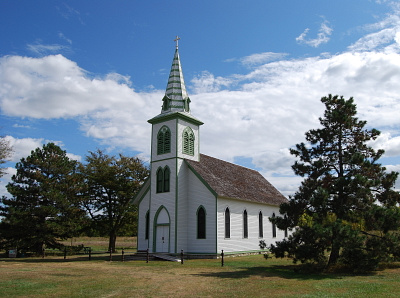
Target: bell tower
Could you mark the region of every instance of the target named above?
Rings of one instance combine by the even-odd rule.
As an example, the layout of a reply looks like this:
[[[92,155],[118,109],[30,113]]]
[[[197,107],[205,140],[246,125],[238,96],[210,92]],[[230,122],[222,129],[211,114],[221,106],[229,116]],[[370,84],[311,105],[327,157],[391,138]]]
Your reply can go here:
[[[186,176],[184,164],[185,159],[199,161],[200,157],[199,127],[204,123],[191,115],[190,104],[190,99],[187,93],[182,70],[178,48],[179,36],[175,40],[176,46],[165,94],[162,100],[161,113],[147,121],[152,125],[151,146],[151,159],[150,163],[151,171],[150,203],[149,208],[150,213],[149,230],[149,249],[153,252],[161,252],[176,253],[185,247],[185,237],[178,236],[185,234],[185,227],[179,224],[184,222],[182,216],[184,216],[188,198],[186,197],[187,189]]]

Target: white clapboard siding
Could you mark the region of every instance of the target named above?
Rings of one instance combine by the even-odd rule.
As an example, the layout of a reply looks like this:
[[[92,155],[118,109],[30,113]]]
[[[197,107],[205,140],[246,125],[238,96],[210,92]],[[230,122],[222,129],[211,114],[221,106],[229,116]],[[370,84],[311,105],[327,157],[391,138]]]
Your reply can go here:
[[[188,217],[187,218],[188,210],[188,204],[187,199],[188,185],[186,181],[187,172],[187,168],[184,163],[183,159],[177,159],[178,168],[179,170],[177,174],[178,180],[177,191],[178,195],[177,202],[177,219],[176,217],[177,223],[177,234],[178,236],[177,241],[176,254],[182,250],[187,251],[187,236],[186,238],[187,233]]]
[[[143,197],[140,202],[138,209],[138,226],[137,245],[137,249],[140,250],[146,250],[148,247],[148,240],[145,239],[146,219],[146,214],[149,210],[150,192],[147,192]],[[149,234],[149,239],[151,239],[150,236]]]
[[[222,250],[225,252],[237,252],[258,250],[260,249],[259,244],[260,240],[264,240],[269,245],[284,238],[284,231],[277,230],[277,237],[273,238],[272,235],[272,225],[268,219],[272,214],[279,215],[279,207],[256,203],[223,198],[219,198],[217,205],[218,215],[217,213],[218,229],[218,253]],[[225,211],[227,207],[229,207],[230,213],[230,239],[225,239]],[[243,214],[244,210],[247,210],[248,218],[248,238],[243,238]],[[259,238],[259,225],[258,218],[260,210],[263,215],[263,237]]]
[[[187,169],[188,173],[188,183],[190,186],[188,196],[189,207],[188,214],[187,233],[188,245],[187,249],[189,253],[216,253],[216,198],[203,183],[191,170]],[[206,214],[206,239],[197,239],[197,212],[200,206],[204,207]]]

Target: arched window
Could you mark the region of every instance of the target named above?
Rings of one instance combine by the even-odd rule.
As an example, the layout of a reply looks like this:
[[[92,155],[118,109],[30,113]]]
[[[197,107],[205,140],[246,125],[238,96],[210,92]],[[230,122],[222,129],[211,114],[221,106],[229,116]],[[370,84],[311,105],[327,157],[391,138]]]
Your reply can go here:
[[[244,210],[243,215],[243,236],[244,238],[248,238],[248,219],[247,212],[248,211]]]
[[[230,238],[230,211],[228,207],[227,207],[225,211],[225,238]]]
[[[164,177],[163,188],[163,192],[169,192],[170,190],[170,171],[169,167],[165,167],[164,172]]]
[[[160,168],[158,168],[156,176],[157,177],[157,181],[156,192],[159,193],[163,192],[163,181],[164,179],[163,170],[160,166]]]
[[[150,221],[149,216],[149,212],[148,210],[145,216],[145,239],[149,239],[149,227]]]
[[[181,145],[183,146],[182,150],[184,154],[193,155],[194,155],[194,141],[195,139],[194,134],[191,128],[187,126],[183,132],[182,139],[183,144]]]
[[[284,231],[284,237],[287,238],[288,236],[288,231],[287,227]],[[287,216],[286,215],[284,216],[285,220],[287,220]]]
[[[200,239],[205,239],[206,237],[206,215],[204,207],[201,206],[198,210],[197,213],[197,238]]]
[[[260,210],[258,218],[259,222],[259,237],[262,238],[263,238],[263,215],[261,211]]]
[[[272,225],[272,234],[273,238],[276,238],[276,226],[274,222]],[[272,218],[275,218],[275,213],[273,213]]]
[[[168,127],[167,126],[163,126],[159,131],[157,137],[157,154],[161,154],[168,153],[171,151],[171,133]]]
[[[157,183],[156,187],[156,191],[157,193],[168,192],[170,191],[170,170],[168,166],[166,166],[163,170],[160,166],[158,169],[156,175]]]

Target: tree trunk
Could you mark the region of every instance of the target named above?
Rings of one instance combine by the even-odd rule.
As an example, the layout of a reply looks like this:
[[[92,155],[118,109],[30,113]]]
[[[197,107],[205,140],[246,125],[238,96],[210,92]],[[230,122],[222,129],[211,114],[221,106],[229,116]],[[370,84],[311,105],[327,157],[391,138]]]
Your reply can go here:
[[[340,249],[340,243],[339,241],[335,239],[332,244],[332,248],[329,259],[328,263],[328,267],[329,267],[336,264],[339,257]]]
[[[113,252],[114,253],[116,252],[115,247],[116,241],[116,237],[117,237],[115,232],[113,231],[111,231],[109,237],[109,252]]]

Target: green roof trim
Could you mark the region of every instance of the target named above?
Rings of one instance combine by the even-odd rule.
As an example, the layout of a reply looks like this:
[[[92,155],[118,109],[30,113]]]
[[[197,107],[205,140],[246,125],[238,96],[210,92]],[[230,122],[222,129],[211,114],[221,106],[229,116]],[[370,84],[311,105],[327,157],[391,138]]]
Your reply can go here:
[[[188,122],[193,124],[200,125],[204,124],[203,122],[197,119],[190,114],[189,113],[181,112],[170,112],[172,113],[167,113],[161,114],[149,120],[148,119],[148,123],[153,124],[155,124],[170,120],[176,119],[180,119]]]

